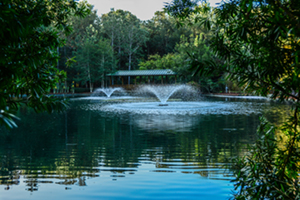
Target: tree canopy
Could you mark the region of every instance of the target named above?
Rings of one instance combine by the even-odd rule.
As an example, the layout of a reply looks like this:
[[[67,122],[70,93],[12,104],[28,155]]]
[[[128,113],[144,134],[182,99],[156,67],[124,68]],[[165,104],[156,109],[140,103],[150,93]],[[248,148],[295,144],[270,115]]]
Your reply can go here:
[[[92,24],[88,28],[87,26],[85,33],[76,37],[74,44],[76,45],[76,49],[74,50],[73,55],[75,56],[76,62],[72,64],[72,68],[76,68],[77,75],[74,76],[74,80],[78,82],[82,82],[84,84],[89,83],[90,88],[90,92],[93,92],[93,86],[95,82],[100,81],[104,82],[106,72],[107,73],[111,73],[115,71],[116,65],[114,58],[113,50],[110,45],[109,40],[99,37],[98,31],[94,28]]]
[[[204,76],[218,71],[226,72],[229,79],[234,80],[247,89],[259,95],[268,96],[272,99],[283,101],[294,101],[292,113],[287,121],[279,127],[275,127],[263,119],[257,133],[262,136],[251,149],[249,154],[243,158],[235,160],[234,168],[236,167],[234,183],[236,191],[234,195],[234,199],[300,199],[300,185],[299,174],[300,170],[299,155],[300,131],[299,133],[300,69],[299,61],[300,39],[299,19],[300,13],[300,2],[293,0],[230,0],[213,9],[206,4],[192,8],[174,1],[165,8],[179,19],[183,19],[192,14],[199,14],[194,23],[199,23],[209,29],[214,33],[210,41],[210,47],[214,53],[226,63],[217,63],[212,59],[198,59],[192,56],[190,65],[195,75]],[[279,131],[287,138],[284,142],[280,137],[275,137],[275,131]],[[213,21],[209,15],[203,15],[213,10],[215,16]],[[180,2],[188,2],[184,0]]]
[[[82,54],[83,43],[78,38],[84,38],[95,41],[90,44],[95,45],[99,40],[109,42],[113,53],[112,52],[110,63],[106,62],[106,64],[101,66],[99,62],[94,62],[96,67],[104,72],[103,74],[111,73],[117,70],[147,69],[142,67],[145,63],[153,61],[154,56],[158,56],[164,58],[168,58],[169,62],[154,62],[150,69],[170,68],[182,74],[177,81],[186,82],[192,81],[186,62],[187,57],[186,48],[179,48],[184,46],[183,43],[189,43],[193,45],[195,40],[199,40],[200,36],[202,44],[199,51],[207,52],[204,47],[210,37],[211,32],[197,26],[177,26],[177,19],[164,12],[157,11],[152,19],[145,21],[141,21],[134,15],[128,11],[120,10],[114,10],[112,7],[111,11],[100,16],[93,10],[86,18],[71,17],[69,23],[75,27],[73,32],[67,37],[67,41],[65,46],[59,49],[60,56],[59,69],[67,72],[67,85],[73,84],[73,82],[82,87],[90,88],[90,92],[95,87],[107,87],[108,81],[104,78],[95,78],[103,76],[96,73],[92,73],[96,77],[91,79],[87,78],[86,72],[89,72],[87,65],[82,65],[80,61],[86,60],[88,57]],[[93,35],[86,36],[86,31],[91,25],[97,33],[96,38],[92,39]],[[78,61],[71,64],[71,67],[66,67],[65,62],[72,59]],[[177,60],[175,65],[172,66],[173,60]],[[98,53],[94,57],[102,56]],[[185,21],[189,23],[190,19]],[[205,80],[203,85],[207,83]],[[95,52],[94,50],[89,52]]]
[[[44,0],[35,1],[31,0],[4,0],[1,4],[1,10],[0,19],[3,27],[0,31],[1,40],[0,49],[1,56],[0,61],[1,66],[0,73],[0,107],[1,111],[0,123],[10,126],[14,126],[14,114],[20,105],[26,105],[33,108],[38,112],[44,111],[63,110],[66,106],[65,102],[50,96],[48,92],[66,91],[73,87],[79,91],[88,91],[92,92],[95,87],[105,87],[109,84],[105,77],[106,73],[112,73],[117,70],[132,69],[139,69],[153,61],[151,69],[171,68],[180,74],[179,82],[197,81],[203,88],[219,88],[212,85],[222,86],[218,81],[212,81],[211,77],[199,80],[191,76],[185,60],[189,59],[186,52],[198,46],[198,53],[189,51],[196,56],[205,57],[210,54],[208,41],[212,33],[197,25],[191,26],[185,25],[178,27],[178,19],[164,12],[156,12],[154,17],[147,21],[142,21],[128,11],[112,9],[109,13],[98,16],[92,5],[84,1],[78,3],[74,0],[70,1],[60,0],[56,1]],[[190,24],[196,15],[186,20],[183,24]]]
[[[3,0],[0,4],[1,8],[0,19],[1,23],[0,38],[0,123],[11,127],[16,125],[13,118],[15,118],[14,113],[21,104],[34,108],[37,112],[42,111],[52,112],[54,110],[61,110],[66,106],[65,102],[47,95],[50,89],[53,88],[59,79],[65,76],[64,72],[56,70],[58,59],[57,48],[63,45],[63,40],[58,36],[61,34],[67,34],[71,32],[71,27],[67,22],[68,16],[75,15],[83,17],[88,11],[84,3],[79,4],[74,0],[67,1],[61,0],[54,1],[46,0]]]

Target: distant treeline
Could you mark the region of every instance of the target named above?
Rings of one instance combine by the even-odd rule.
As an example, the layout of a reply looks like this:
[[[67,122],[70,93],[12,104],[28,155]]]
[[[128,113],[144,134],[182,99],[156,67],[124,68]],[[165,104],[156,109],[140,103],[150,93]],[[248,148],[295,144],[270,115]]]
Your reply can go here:
[[[109,13],[99,16],[90,4],[91,14],[84,18],[74,17],[68,18],[69,22],[73,27],[73,32],[67,37],[65,46],[59,48],[60,60],[57,67],[67,73],[67,81],[58,85],[57,89],[68,88],[68,89],[82,87],[92,91],[97,87],[106,87],[110,84],[105,75],[120,70],[171,69],[179,75],[177,79],[179,83],[192,83],[200,87],[203,92],[221,92],[225,90],[225,82],[222,74],[215,74],[209,77],[194,77],[189,70],[189,54],[192,54],[199,59],[216,59],[212,54],[209,48],[209,42],[212,32],[207,30],[196,24],[191,25],[189,22],[195,19],[189,19],[184,23],[179,24],[175,18],[162,11],[157,11],[152,19],[146,21],[142,21],[128,11],[112,9]]]

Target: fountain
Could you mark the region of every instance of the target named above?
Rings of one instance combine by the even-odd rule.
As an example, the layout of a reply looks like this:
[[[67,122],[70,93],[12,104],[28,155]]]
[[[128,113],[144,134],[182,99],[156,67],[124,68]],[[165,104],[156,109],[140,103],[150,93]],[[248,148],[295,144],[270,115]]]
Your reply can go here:
[[[108,98],[110,98],[112,94],[116,91],[124,92],[124,89],[122,88],[100,88],[96,89],[93,93],[92,96],[96,96],[100,94],[101,92],[105,94]]]
[[[159,99],[160,103],[159,106],[168,106],[168,104],[166,103],[172,95],[178,92],[181,92],[182,95],[188,95],[197,93],[195,89],[191,86],[187,85],[161,85],[157,86],[151,85],[147,85],[139,88],[138,91],[139,94],[150,94],[148,93],[155,95],[155,97]]]
[[[168,117],[175,115],[187,116],[191,116],[213,114],[220,114],[225,115],[234,113],[235,114],[244,114],[248,115],[254,113],[259,113],[260,111],[251,106],[246,103],[239,103],[223,101],[211,101],[207,99],[205,100],[200,97],[200,93],[193,87],[188,85],[174,85],[160,86],[146,85],[139,88],[135,91],[138,96],[142,96],[147,98],[139,98],[131,99],[130,102],[120,102],[113,104],[102,105],[102,104],[98,106],[94,105],[90,108],[86,109],[99,110],[105,112],[111,112],[109,113],[120,115],[118,114],[130,113],[138,116],[141,115],[149,115],[155,116],[168,115]],[[151,98],[148,97],[154,97],[158,99],[159,103],[156,102]]]
[[[119,88],[99,88],[94,91],[90,96],[77,98],[72,98],[71,100],[75,101],[79,100],[83,100],[102,101],[117,101],[121,99],[133,99],[136,97],[128,96],[126,92],[123,88],[117,87]],[[116,93],[118,93],[118,95],[112,95]]]

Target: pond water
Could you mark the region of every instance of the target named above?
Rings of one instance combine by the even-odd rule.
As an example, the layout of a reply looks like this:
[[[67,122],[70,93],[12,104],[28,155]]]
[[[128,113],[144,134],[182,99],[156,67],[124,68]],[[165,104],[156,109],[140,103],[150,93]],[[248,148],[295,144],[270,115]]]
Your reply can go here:
[[[225,168],[230,165],[230,159],[234,156],[243,156],[247,151],[247,145],[252,144],[256,137],[255,132],[259,122],[259,117],[264,113],[273,123],[279,123],[289,110],[289,105],[278,104],[265,100],[227,99],[202,99],[207,103],[221,103],[227,105],[237,105],[230,111],[187,114],[173,114],[125,112],[119,112],[103,109],[116,104],[120,107],[117,99],[108,102],[97,99],[84,99],[71,102],[71,107],[63,114],[36,114],[31,110],[23,108],[18,112],[22,120],[18,122],[19,127],[11,130],[0,129],[0,200],[33,199],[73,199],[219,199],[229,199],[233,187],[230,181],[233,175]]]

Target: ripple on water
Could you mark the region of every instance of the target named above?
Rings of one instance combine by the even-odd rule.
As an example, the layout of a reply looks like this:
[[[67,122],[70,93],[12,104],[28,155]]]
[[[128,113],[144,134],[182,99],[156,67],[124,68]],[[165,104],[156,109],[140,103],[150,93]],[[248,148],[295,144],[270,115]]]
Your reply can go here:
[[[96,108],[94,107],[89,109],[98,109],[105,112],[112,112],[121,114],[125,113],[142,114],[150,114],[159,115],[163,114],[172,115],[188,115],[211,114],[219,114],[223,115],[234,114],[245,114],[260,113],[260,109],[252,104],[248,104],[247,102],[191,102],[167,102],[168,106],[159,106],[159,102],[140,102],[136,103],[122,103],[106,105]]]

